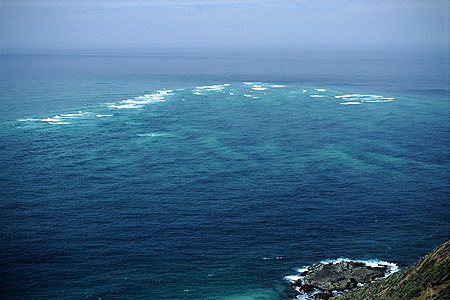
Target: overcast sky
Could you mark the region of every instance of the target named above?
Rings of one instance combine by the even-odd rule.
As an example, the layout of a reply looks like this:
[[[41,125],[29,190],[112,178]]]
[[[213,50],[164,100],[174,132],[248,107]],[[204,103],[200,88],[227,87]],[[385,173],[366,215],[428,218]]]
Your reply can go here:
[[[307,47],[328,46],[381,46],[425,46],[448,47],[449,39],[450,0],[264,0],[151,0],[145,1],[121,0],[0,0],[0,49],[47,49],[51,50],[78,49],[96,49],[147,48],[172,46],[181,47],[205,47],[294,46]]]

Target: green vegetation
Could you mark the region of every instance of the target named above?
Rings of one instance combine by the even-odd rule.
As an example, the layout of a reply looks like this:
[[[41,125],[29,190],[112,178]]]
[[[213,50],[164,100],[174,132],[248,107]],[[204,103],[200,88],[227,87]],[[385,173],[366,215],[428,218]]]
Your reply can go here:
[[[332,298],[332,300],[408,300],[412,299],[419,300],[446,300],[450,299],[450,241],[448,241],[437,248],[417,262],[414,266],[403,269],[381,280],[375,281],[362,287],[356,289],[346,294],[338,296]]]

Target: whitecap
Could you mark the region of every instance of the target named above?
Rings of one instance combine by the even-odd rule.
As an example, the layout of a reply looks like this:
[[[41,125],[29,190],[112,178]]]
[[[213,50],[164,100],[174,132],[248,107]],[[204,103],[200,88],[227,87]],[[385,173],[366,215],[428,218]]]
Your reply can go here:
[[[142,134],[137,134],[137,136],[144,137],[156,137],[166,135],[163,133],[144,133]]]
[[[361,102],[344,102],[339,104],[346,105],[354,105],[361,104]]]
[[[71,123],[68,122],[48,122],[48,124],[55,125],[66,125]]]
[[[193,92],[194,95],[202,95],[202,93],[198,92]]]
[[[286,86],[282,85],[272,85],[269,87],[276,88],[283,88]]]
[[[252,97],[252,95],[245,94],[242,96],[247,97]]]
[[[128,99],[120,101],[120,103],[135,104],[143,104],[148,103],[148,100],[137,100]]]
[[[139,108],[143,106],[139,105],[137,105],[132,103],[130,104],[115,105],[110,105],[107,107],[113,108],[120,109],[135,108]]]
[[[363,102],[372,103],[387,102],[391,102],[394,100],[362,100]]]
[[[223,85],[212,85],[210,86],[204,86],[196,87],[196,89],[200,89],[213,90],[218,90],[223,88]]]
[[[309,97],[317,98],[321,98],[325,96],[323,95],[310,95]]]
[[[267,88],[263,87],[252,87],[253,90],[259,90],[257,91],[267,90]]]
[[[219,92],[223,90],[224,88],[225,87],[231,85],[229,84],[221,84],[223,85],[218,85],[202,86],[196,87],[194,91],[198,92],[201,91],[214,91]]]
[[[317,88],[315,90],[319,92],[324,92],[327,90],[323,89]]]
[[[306,93],[308,91],[304,89],[304,90],[301,91],[304,93]]]
[[[229,92],[229,95],[234,95],[234,93],[233,92]]]
[[[45,119],[40,119],[40,121],[47,122],[61,122],[61,120],[57,118],[43,118]]]
[[[354,97],[358,97],[361,95],[357,94],[351,94],[347,95],[335,96],[334,97],[339,99],[340,98],[347,98]]]
[[[84,115],[80,112],[81,113],[74,113],[64,114],[60,114],[61,117],[69,118],[80,117]]]
[[[168,95],[174,91],[172,90],[159,90],[156,92],[162,95]]]
[[[27,118],[23,119],[18,119],[19,122],[23,122],[36,121],[40,121],[40,119],[30,118]]]
[[[292,283],[294,283],[301,279],[302,277],[303,279],[303,276],[297,275],[291,275],[283,277],[286,278],[284,279]]]
[[[99,118],[104,117],[111,117],[114,116],[110,114],[108,115],[104,115],[98,114],[95,116]]]

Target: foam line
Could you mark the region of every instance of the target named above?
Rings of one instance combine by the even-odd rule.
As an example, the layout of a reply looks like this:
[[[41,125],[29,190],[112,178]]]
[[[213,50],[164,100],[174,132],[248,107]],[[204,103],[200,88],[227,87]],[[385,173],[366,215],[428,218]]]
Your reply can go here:
[[[84,115],[81,113],[71,113],[69,114],[60,114],[61,117],[80,117]]]
[[[363,100],[363,102],[372,103],[387,102],[391,102],[394,100]]]
[[[46,118],[44,119],[40,119],[40,121],[47,122],[61,122],[61,120],[57,118]]]
[[[139,108],[143,106],[141,105],[137,105],[132,103],[130,104],[114,105],[110,105],[107,107],[111,108],[122,109],[135,108]]]
[[[18,119],[19,122],[23,122],[36,121],[40,121],[40,119],[30,118],[27,118],[23,119]]]
[[[335,96],[334,97],[339,99],[340,98],[348,98],[355,97],[359,97],[359,94],[348,94],[350,95]]]

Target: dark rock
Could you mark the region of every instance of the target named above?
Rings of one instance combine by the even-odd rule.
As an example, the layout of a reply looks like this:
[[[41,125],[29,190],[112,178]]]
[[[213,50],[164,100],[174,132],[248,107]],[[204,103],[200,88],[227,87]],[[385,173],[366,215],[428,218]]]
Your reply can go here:
[[[327,300],[333,297],[334,296],[333,293],[328,292],[324,292],[322,293],[318,293],[313,295],[314,299],[317,300]]]
[[[332,298],[338,300],[376,300],[380,299],[387,300],[408,300],[412,299],[421,300],[429,299],[442,300],[446,300],[450,299],[450,240],[449,240],[431,252],[421,259],[413,266],[404,268],[401,270],[392,274],[384,279],[375,281],[349,292]]]
[[[329,292],[334,291],[341,291],[355,288],[360,283],[368,283],[379,277],[383,277],[387,269],[386,267],[373,267],[367,266],[363,263],[348,261],[342,261],[337,263],[323,264],[319,264],[309,267],[308,270],[301,274],[303,277],[293,284],[299,287],[303,290],[302,291],[307,292],[314,288]]]

